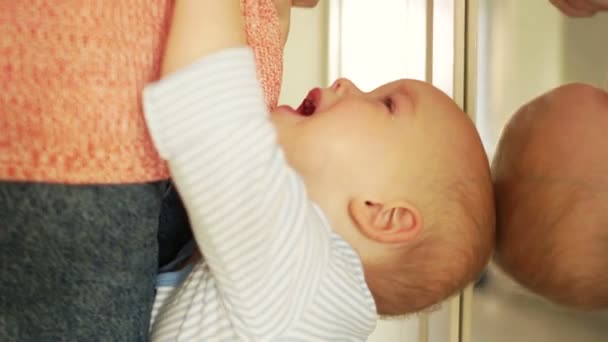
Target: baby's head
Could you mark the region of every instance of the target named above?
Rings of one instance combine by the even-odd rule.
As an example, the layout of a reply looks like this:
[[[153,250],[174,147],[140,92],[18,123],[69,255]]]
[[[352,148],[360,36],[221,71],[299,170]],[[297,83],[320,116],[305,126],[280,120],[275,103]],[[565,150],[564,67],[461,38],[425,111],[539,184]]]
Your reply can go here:
[[[499,265],[518,282],[540,295],[560,304],[582,309],[608,308],[608,201],[608,94],[600,89],[580,84],[570,84],[556,89],[528,103],[515,114],[505,128],[492,167],[496,196],[497,224],[497,250],[496,259]]]
[[[403,80],[386,84],[369,93],[362,92],[346,79],[340,79],[327,89],[313,89],[297,111],[282,105],[270,116],[277,129],[280,143],[290,164],[303,178],[310,196],[326,213],[335,231],[351,244],[363,260],[367,282],[375,299],[379,314],[398,315],[415,312],[438,303],[462,288],[479,274],[485,265],[493,247],[494,219],[492,192],[488,162],[472,122],[449,97],[430,85],[415,80]]]

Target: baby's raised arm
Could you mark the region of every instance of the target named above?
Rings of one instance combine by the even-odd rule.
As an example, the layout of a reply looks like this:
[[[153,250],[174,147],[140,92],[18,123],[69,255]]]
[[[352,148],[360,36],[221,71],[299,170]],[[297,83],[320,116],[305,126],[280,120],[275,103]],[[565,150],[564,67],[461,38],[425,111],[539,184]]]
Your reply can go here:
[[[232,324],[241,337],[266,340],[281,335],[297,321],[309,305],[322,279],[330,276],[324,274],[330,259],[345,270],[351,270],[355,254],[348,246],[334,247],[331,229],[319,209],[308,199],[304,185],[300,178],[288,165],[276,140],[276,131],[270,122],[256,73],[255,61],[251,49],[245,46],[238,0],[178,0],[163,69],[166,78],[145,90],[144,103],[147,122],[156,147],[169,164],[172,176],[185,204],[196,240],[212,273],[227,311],[233,319]],[[362,271],[358,273],[343,272],[333,276],[338,284],[351,282],[357,286],[363,281]],[[368,309],[370,298],[360,295],[364,310]],[[343,317],[351,315],[364,316],[360,311],[352,310]],[[363,329],[366,333],[373,327],[363,326],[352,329]],[[334,257],[344,249],[344,258]]]
[[[246,40],[243,28],[243,20],[240,9],[241,0],[176,0],[171,25],[162,64],[161,77],[169,74],[215,52],[225,49],[245,45]]]

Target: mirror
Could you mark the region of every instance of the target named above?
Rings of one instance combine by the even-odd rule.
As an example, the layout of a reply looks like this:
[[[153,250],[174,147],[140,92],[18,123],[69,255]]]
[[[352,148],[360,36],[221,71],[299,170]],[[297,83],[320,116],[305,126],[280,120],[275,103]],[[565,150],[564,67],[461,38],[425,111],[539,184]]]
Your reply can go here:
[[[480,0],[479,13],[479,32],[477,109],[477,123],[488,154],[492,156],[504,125],[517,108],[539,95],[557,86],[574,81],[591,84],[606,89],[608,78],[608,45],[605,38],[608,33],[608,14],[600,14],[591,19],[566,18],[547,1],[524,1]],[[473,300],[472,342],[512,342],[568,342],[573,341],[598,342],[608,340],[608,312],[584,313],[565,309],[549,303],[525,290],[507,277],[496,267],[491,265],[482,281],[475,288]]]

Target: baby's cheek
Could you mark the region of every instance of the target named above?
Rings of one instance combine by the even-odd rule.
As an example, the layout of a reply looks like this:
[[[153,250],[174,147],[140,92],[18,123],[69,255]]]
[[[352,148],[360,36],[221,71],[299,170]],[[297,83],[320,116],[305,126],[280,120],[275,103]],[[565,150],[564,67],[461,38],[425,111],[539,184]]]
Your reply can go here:
[[[273,0],[242,0],[242,5],[248,44],[253,48],[256,59],[258,77],[264,90],[266,104],[270,110],[274,109],[277,105],[278,99],[280,93],[283,68],[283,45],[281,41],[281,28],[277,11]]]

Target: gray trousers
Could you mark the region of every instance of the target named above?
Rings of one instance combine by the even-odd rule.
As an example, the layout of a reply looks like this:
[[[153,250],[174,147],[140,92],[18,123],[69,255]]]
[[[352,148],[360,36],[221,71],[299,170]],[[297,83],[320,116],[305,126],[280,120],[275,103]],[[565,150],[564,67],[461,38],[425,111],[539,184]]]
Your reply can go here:
[[[167,182],[131,185],[75,186],[53,184],[0,182],[0,341],[147,341],[150,313],[154,297],[154,287],[158,266],[169,261],[191,236],[186,215],[178,195]]]

